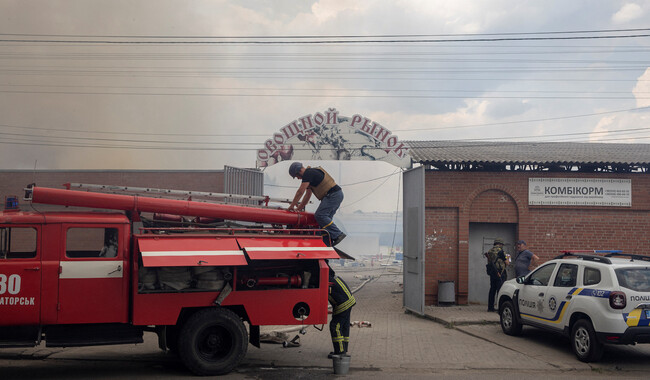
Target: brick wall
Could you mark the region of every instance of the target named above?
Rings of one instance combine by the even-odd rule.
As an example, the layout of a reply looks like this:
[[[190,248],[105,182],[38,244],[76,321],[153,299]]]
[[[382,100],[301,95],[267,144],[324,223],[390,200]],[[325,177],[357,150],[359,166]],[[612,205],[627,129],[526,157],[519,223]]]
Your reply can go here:
[[[457,303],[462,304],[467,303],[469,223],[517,223],[518,239],[526,240],[530,249],[544,261],[551,259],[567,249],[621,249],[627,252],[650,255],[650,187],[650,174],[509,172],[501,173],[475,172],[452,172],[426,171],[425,176],[425,290],[425,304],[437,303],[437,284],[439,280],[452,280],[456,282]],[[632,180],[632,207],[556,206],[528,206],[528,180],[532,178],[608,178]]]

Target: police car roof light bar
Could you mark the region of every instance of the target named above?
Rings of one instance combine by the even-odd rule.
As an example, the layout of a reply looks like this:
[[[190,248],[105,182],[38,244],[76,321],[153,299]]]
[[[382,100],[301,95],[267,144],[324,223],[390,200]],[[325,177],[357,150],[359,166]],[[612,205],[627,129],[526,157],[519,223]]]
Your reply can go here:
[[[577,253],[574,252],[594,252],[592,251],[563,251],[563,254],[556,257],[553,259],[562,259],[566,257],[573,257],[578,258],[589,261],[593,261],[600,262],[608,264],[612,264],[611,260],[603,256],[592,255]]]
[[[565,251],[560,251],[563,253],[622,253],[622,250],[563,250]]]
[[[635,260],[650,261],[650,256],[639,255],[633,254],[628,254],[620,253],[620,251],[618,252],[613,252],[606,255],[604,256],[607,257],[629,257],[633,260]]]

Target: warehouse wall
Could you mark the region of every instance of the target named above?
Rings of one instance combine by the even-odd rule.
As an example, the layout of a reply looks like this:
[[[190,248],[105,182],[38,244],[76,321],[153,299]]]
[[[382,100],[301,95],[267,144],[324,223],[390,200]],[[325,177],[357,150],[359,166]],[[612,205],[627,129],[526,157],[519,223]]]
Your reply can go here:
[[[551,259],[565,250],[621,249],[625,252],[650,255],[650,236],[647,232],[650,228],[650,175],[635,173],[621,174],[605,173],[483,172],[460,172],[426,171],[425,176],[425,235],[425,303],[429,305],[437,303],[438,280],[453,280],[456,284],[457,303],[464,304],[468,302],[468,281],[484,281],[486,293],[489,286],[489,278],[484,274],[478,278],[469,279],[469,223],[506,223],[516,225],[517,237],[526,241],[530,249],[544,261]],[[631,179],[632,195],[632,207],[571,206],[528,206],[528,182],[529,178],[596,178]]]

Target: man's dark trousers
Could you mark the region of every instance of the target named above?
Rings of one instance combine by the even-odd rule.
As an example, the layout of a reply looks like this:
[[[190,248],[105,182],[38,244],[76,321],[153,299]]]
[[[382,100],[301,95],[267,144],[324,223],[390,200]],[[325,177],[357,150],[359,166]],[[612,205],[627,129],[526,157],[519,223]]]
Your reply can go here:
[[[333,305],[332,318],[330,324],[330,332],[334,349],[333,353],[338,354],[347,353],[349,342],[350,320],[352,307],[357,303],[346,283],[339,276],[334,276],[329,278],[332,283],[330,290],[329,301]]]
[[[496,275],[491,275],[490,278],[490,285],[488,303],[488,309],[489,311],[494,310],[495,297],[498,293],[498,292],[504,281],[503,281],[502,277],[500,277]]]

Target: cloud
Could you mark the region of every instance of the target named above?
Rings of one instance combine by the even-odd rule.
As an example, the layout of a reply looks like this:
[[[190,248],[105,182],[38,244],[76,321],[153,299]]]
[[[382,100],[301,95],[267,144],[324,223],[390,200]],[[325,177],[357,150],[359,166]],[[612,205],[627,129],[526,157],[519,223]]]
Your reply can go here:
[[[610,131],[615,125],[614,121],[616,120],[616,116],[606,116],[601,118],[589,136],[589,142],[597,142],[608,137],[609,133],[605,133]]]
[[[312,5],[312,10],[313,14],[320,24],[336,17],[342,12],[349,11],[357,11],[363,8],[357,4],[357,2],[345,0],[320,0]]]
[[[636,103],[637,107],[646,107],[650,106],[650,66],[638,79],[636,85],[632,91],[636,98]]]
[[[633,20],[641,18],[644,14],[644,10],[636,3],[627,3],[617,12],[612,16],[612,21],[617,24],[621,24],[626,23]]]

